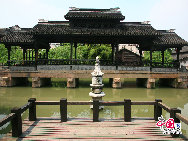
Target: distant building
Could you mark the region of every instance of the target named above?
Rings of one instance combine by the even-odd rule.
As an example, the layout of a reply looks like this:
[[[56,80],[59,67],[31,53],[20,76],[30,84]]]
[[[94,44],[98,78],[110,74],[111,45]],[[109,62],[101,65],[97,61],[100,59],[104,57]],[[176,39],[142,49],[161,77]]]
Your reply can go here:
[[[180,52],[179,58],[180,62],[180,66],[185,66],[187,70],[188,68],[188,46],[184,46]],[[177,54],[175,49],[172,53],[172,56],[174,60],[177,60]]]
[[[141,55],[139,53],[138,46],[140,45],[136,44],[119,44],[119,50],[126,49],[138,55]]]
[[[60,43],[50,43],[50,48],[52,49],[57,47],[60,46]]]

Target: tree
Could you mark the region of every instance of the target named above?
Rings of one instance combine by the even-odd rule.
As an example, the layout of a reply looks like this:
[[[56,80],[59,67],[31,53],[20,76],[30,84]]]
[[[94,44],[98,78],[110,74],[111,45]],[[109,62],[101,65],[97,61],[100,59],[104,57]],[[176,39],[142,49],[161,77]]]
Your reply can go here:
[[[99,44],[95,45],[90,45],[89,48],[88,59],[94,59],[97,57],[95,56],[99,56],[102,60],[109,60],[111,58],[112,54],[112,47],[108,44],[104,44],[100,45]]]
[[[0,65],[2,63],[6,63],[8,59],[8,52],[4,45],[2,44],[0,44]]]
[[[162,62],[162,56],[161,51],[155,51],[153,52],[152,53],[152,61],[155,62]],[[172,50],[168,49],[164,51],[164,63],[169,63],[173,61],[173,59],[171,55],[171,51]],[[146,61],[150,61],[150,51],[145,51],[144,54],[144,60]]]

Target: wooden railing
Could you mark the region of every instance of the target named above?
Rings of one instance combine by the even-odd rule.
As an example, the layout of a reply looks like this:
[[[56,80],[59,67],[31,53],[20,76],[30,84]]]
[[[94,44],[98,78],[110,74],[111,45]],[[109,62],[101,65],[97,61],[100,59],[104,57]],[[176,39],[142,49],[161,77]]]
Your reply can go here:
[[[95,59],[38,59],[37,61],[31,60],[11,60],[7,61],[8,62],[0,65],[19,66],[29,66],[46,65],[95,65]],[[175,61],[166,63],[159,62],[141,61],[143,62],[135,61],[127,62],[123,62],[120,60],[115,60],[113,63],[112,60],[100,60],[100,65],[103,66],[126,66],[131,67],[145,66],[153,68],[179,68],[180,65],[179,62]]]
[[[21,114],[28,109],[29,109],[29,121],[34,121],[37,119],[36,114],[36,106],[39,105],[60,105],[60,118],[61,122],[66,122],[67,120],[67,106],[70,105],[93,105],[93,122],[99,122],[99,112],[100,106],[124,106],[124,121],[127,122],[131,122],[131,106],[134,105],[154,105],[154,118],[157,122],[158,121],[158,117],[161,117],[162,113],[162,109],[163,109],[170,113],[170,117],[174,119],[175,123],[180,123],[180,120],[186,124],[188,125],[188,119],[182,115],[181,114],[181,110],[180,110],[176,108],[171,108],[162,103],[162,100],[158,99],[154,101],[132,101],[129,99],[124,99],[124,101],[101,101],[97,100],[91,101],[67,101],[67,99],[63,98],[58,101],[38,101],[37,102],[35,98],[30,98],[27,104],[26,104],[20,108],[15,107],[11,110],[11,114],[8,115],[0,121],[0,127],[7,123],[11,121],[12,129],[12,136],[15,137],[19,137],[22,133],[22,118]],[[171,134],[172,137],[176,137],[180,135],[177,134]]]
[[[21,114],[27,110],[27,109],[31,110],[28,112],[31,113],[34,108],[33,106],[35,106],[34,101],[37,99],[32,99],[32,98],[28,100],[28,103],[23,106],[19,108],[18,107],[14,107],[11,111],[11,114],[8,115],[4,118],[0,120],[0,127],[7,123],[11,121],[12,129],[12,137],[19,137],[22,133],[22,118]],[[32,116],[34,116],[29,114],[29,120],[35,120],[37,119],[33,119]]]
[[[156,102],[155,105],[155,110],[153,110],[157,112],[155,113],[154,117],[157,122],[159,116],[160,117],[162,114],[162,109],[166,110],[169,114],[170,112],[170,118],[173,118],[175,123],[180,123],[180,121],[181,121],[188,125],[188,118],[184,116],[181,114],[181,110],[180,110],[176,108],[171,108],[166,105],[163,103],[162,104],[162,100],[158,99],[156,99],[155,102]],[[172,137],[177,137],[180,135],[178,134],[171,134]]]

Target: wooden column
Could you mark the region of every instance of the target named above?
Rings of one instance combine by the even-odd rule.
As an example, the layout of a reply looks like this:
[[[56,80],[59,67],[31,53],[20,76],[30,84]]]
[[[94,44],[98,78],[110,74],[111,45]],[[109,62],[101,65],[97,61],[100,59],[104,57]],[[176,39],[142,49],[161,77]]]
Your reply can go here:
[[[48,55],[49,49],[46,49],[46,59],[48,59]]]
[[[176,117],[176,113],[180,113],[181,115],[181,110],[180,110],[176,108],[171,108],[170,111],[170,118],[173,118],[174,119],[174,123],[180,123],[180,120]],[[174,138],[175,137],[179,137],[179,134],[172,134],[171,132],[171,136]]]
[[[117,44],[115,44],[116,53],[117,53],[119,49],[119,45]]]
[[[26,49],[23,49],[23,59],[25,62],[25,57]]]
[[[158,121],[158,117],[161,117],[162,113],[162,109],[158,104],[159,102],[163,102],[162,101],[161,99],[155,99],[154,112],[154,117],[155,121]]]
[[[75,59],[77,59],[77,52],[76,54],[77,50],[77,43],[74,43],[75,51]]]
[[[99,122],[99,103],[100,105],[99,101],[100,100],[93,100],[93,122]]]
[[[60,112],[61,118],[61,122],[66,122],[67,120],[67,99],[66,98],[62,98],[60,101]]]
[[[31,57],[30,55],[31,51],[29,48],[29,62]]]
[[[114,44],[111,44],[112,50],[112,57],[111,60],[113,64],[114,62]]]
[[[164,50],[161,51],[162,57],[162,66],[164,66]]]
[[[179,60],[180,48],[177,48],[177,62],[179,62]]]
[[[28,53],[26,48],[26,62],[28,59]]]
[[[31,106],[29,108],[29,121],[35,121],[36,119],[36,102],[35,104],[36,98],[31,98],[27,101],[31,103]]]
[[[150,67],[152,67],[152,50],[150,50]]]
[[[115,44],[115,53],[114,58],[114,62],[116,62],[116,58],[119,48],[119,44]]]
[[[15,115],[15,117],[11,120],[12,130],[12,137],[19,137],[22,133],[22,120],[21,113],[21,109],[17,107],[16,107],[12,109],[11,112],[12,113],[16,114]]]
[[[71,48],[70,51],[70,59],[72,60],[73,48],[73,43],[70,43]]]
[[[11,46],[7,46],[8,54],[8,67],[10,64],[10,58]]]
[[[33,60],[33,48],[32,50],[32,62]]]
[[[37,66],[38,54],[38,50],[39,49],[35,48],[35,68],[37,71]]]
[[[140,62],[142,65],[142,50],[140,48],[139,52],[140,56]]]
[[[35,61],[37,61],[38,57],[38,49],[35,49]]]
[[[131,122],[131,100],[129,99],[124,99],[124,121],[127,122]]]

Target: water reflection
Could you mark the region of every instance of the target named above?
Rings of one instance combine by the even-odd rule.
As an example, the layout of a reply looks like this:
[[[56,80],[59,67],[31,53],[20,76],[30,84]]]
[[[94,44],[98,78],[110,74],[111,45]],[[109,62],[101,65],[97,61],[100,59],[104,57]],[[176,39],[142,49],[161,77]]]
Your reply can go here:
[[[88,87],[83,87],[74,89],[70,89],[58,87],[33,88],[29,87],[20,87],[4,88],[0,87],[0,114],[3,115],[9,114],[11,109],[16,106],[21,106],[25,104],[29,98],[33,97],[38,100],[47,101],[58,101],[62,98],[66,98],[70,101],[88,101],[92,98],[89,96],[90,88]],[[156,99],[162,99],[165,104],[171,107],[177,107],[182,110],[182,114],[188,117],[188,96],[187,89],[162,88],[151,89],[139,88],[134,88],[112,89],[106,86],[103,91],[107,94],[102,100],[109,101],[122,101],[125,99],[130,99],[133,101],[153,101]],[[68,106],[68,117],[88,118],[92,118],[92,110],[87,106]],[[123,118],[124,111],[122,106],[105,106],[104,110],[100,112],[100,118]],[[37,106],[37,117],[60,117],[59,106]],[[132,106],[132,117],[153,117],[153,106],[146,105],[148,106]],[[188,125],[182,124],[183,131],[188,133]],[[163,111],[163,115],[165,119],[169,118],[169,114]],[[28,115],[25,113],[25,117]]]

